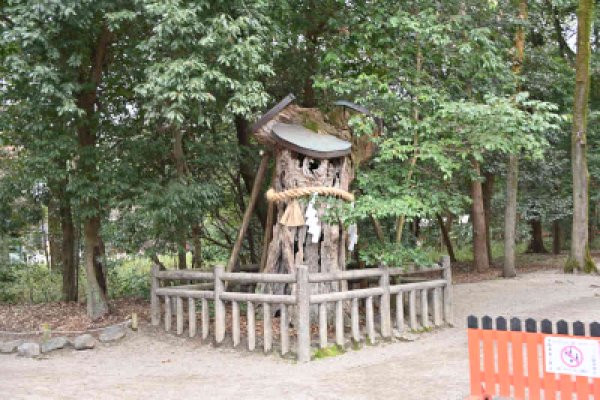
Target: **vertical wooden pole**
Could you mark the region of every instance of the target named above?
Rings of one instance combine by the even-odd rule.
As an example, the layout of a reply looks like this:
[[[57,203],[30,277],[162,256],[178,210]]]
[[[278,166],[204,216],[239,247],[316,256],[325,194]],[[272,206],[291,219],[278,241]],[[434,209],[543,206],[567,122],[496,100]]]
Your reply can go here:
[[[189,336],[193,338],[196,334],[197,325],[196,310],[196,300],[193,298],[189,298],[188,301],[188,310]]]
[[[327,324],[327,304],[328,303],[324,302],[319,304],[319,328],[320,348],[326,348],[328,339]]]
[[[224,302],[220,299],[221,295],[224,291],[224,284],[221,278],[224,271],[222,266],[216,266],[213,271],[214,277],[214,298],[215,320],[215,340],[218,345],[224,340],[225,334],[225,307]]]
[[[159,281],[156,275],[159,270],[159,265],[154,264],[152,268],[151,295],[151,322],[153,326],[158,326],[160,322],[160,302],[159,298],[156,294],[157,289],[159,288]]]
[[[269,303],[263,303],[263,326],[264,338],[263,342],[264,352],[267,353],[272,350],[272,327],[271,308]]]
[[[207,339],[209,335],[210,325],[210,319],[208,301],[208,300],[204,298],[202,299],[201,300],[201,312],[202,336],[202,340],[206,340]]]
[[[289,345],[288,316],[287,305],[282,303],[280,310],[280,329],[281,351],[281,355],[283,356],[289,352]]]
[[[428,299],[428,289],[422,289],[421,292],[421,324],[423,328],[427,328],[430,326],[429,323],[429,319],[428,312],[429,314]]]
[[[374,297],[370,296],[366,298],[365,309],[366,307],[366,327],[368,339],[371,344],[375,344],[375,332],[374,325],[373,302],[373,298]]]
[[[172,311],[171,306],[171,300],[170,296],[165,296],[165,331],[169,332],[171,328]]]
[[[255,178],[248,205],[247,205],[239,232],[226,268],[227,272],[231,272],[237,262],[244,238],[247,230],[264,180],[270,156],[268,152],[264,152],[262,156],[258,171]]]
[[[344,345],[344,334],[343,305],[343,301],[336,301],[336,318],[335,316],[336,324],[336,344],[341,347],[345,346]]]
[[[416,310],[416,290],[411,290],[409,293],[408,305],[409,307],[409,323],[410,329],[414,331],[418,329]]]
[[[441,304],[441,287],[437,287],[432,290],[433,296],[433,322],[434,326],[438,326],[442,325]]]
[[[443,291],[444,313],[444,318],[445,322],[451,326],[454,326],[453,307],[452,278],[452,274],[450,258],[449,256],[443,256],[442,259],[443,274],[443,278],[446,282]]]
[[[351,314],[351,324],[353,341],[357,344],[360,340],[359,316],[359,306],[357,297],[352,299]]]
[[[177,335],[179,335],[183,334],[184,323],[183,321],[184,315],[183,317],[184,312],[183,307],[183,300],[180,296],[176,297],[176,313],[177,331]]]
[[[254,351],[256,343],[255,336],[255,312],[254,303],[248,301],[247,308],[247,324],[248,346],[248,351]]]
[[[232,328],[233,346],[235,347],[239,344],[240,340],[240,322],[239,307],[239,303],[236,301],[232,301]]]
[[[401,334],[404,330],[404,311],[403,292],[399,292],[396,296],[396,325],[397,329]]]
[[[299,362],[309,362],[311,357],[310,340],[310,285],[308,281],[308,270],[306,266],[302,265],[298,265],[296,268],[297,286],[297,304],[298,308],[297,319],[297,337],[298,335],[297,344],[297,356]]]
[[[380,299],[380,325],[381,333],[382,337],[387,339],[391,338],[392,334],[391,321],[390,291],[390,287],[389,270],[387,266],[380,265],[379,268],[382,273],[381,278],[380,276],[379,284],[383,291],[383,293]]]

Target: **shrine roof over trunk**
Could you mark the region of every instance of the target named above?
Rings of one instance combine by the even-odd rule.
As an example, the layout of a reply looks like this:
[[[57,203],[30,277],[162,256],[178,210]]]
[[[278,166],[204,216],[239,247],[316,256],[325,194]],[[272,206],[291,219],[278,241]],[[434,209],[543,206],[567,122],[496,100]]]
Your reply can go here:
[[[272,126],[271,135],[276,142],[284,147],[313,158],[325,159],[345,156],[351,154],[351,142],[343,140],[328,134],[318,134],[300,125],[283,123],[278,122]]]

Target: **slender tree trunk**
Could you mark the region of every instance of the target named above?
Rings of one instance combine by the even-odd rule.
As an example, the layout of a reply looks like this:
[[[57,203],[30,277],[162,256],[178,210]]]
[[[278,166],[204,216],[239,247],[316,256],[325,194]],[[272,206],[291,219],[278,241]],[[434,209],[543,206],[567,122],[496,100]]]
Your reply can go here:
[[[561,225],[560,220],[554,220],[552,223],[552,239],[553,237],[552,246],[552,253],[555,255],[559,255],[561,251],[562,247],[562,229]]]
[[[486,244],[488,256],[488,260],[491,262],[493,261],[493,257],[491,243],[491,227],[490,227],[492,215],[492,200],[494,189],[495,178],[494,174],[488,172],[484,173],[485,180],[482,184],[484,208],[485,215],[486,233]]]
[[[528,253],[537,253],[544,254],[548,253],[547,249],[545,248],[543,240],[543,232],[542,223],[539,219],[537,220],[530,220],[529,222],[531,230],[530,229],[531,236],[531,240],[528,249]]]
[[[510,155],[508,164],[506,182],[507,187],[506,192],[506,199],[504,225],[504,250],[503,277],[510,278],[516,276],[516,232],[517,210],[518,164],[518,159],[516,155]]]
[[[449,231],[446,226],[442,217],[440,214],[436,214],[437,219],[439,224],[442,235],[443,241],[446,248],[451,261],[452,262],[456,262],[456,259],[453,247],[450,236]]]
[[[482,184],[480,180],[476,178],[471,181],[472,213],[473,245],[473,257],[475,269],[479,272],[486,272],[489,268],[489,262],[487,250],[486,231]],[[478,162],[473,159],[472,163],[474,170],[476,176],[480,176],[480,166]]]
[[[70,201],[67,197],[61,198],[60,215],[60,222],[62,234],[61,247],[62,273],[63,282],[62,289],[62,297],[64,301],[78,301],[78,259],[75,258],[77,252],[75,236],[75,228],[73,223],[71,206]]]
[[[50,260],[50,266],[53,271],[62,271],[61,247],[62,247],[61,221],[60,212],[60,202],[63,200],[57,198],[57,194],[53,193],[48,206],[48,233]]]
[[[506,278],[516,277],[516,242],[517,208],[518,180],[519,162],[518,155],[510,154],[507,167],[506,190],[504,224],[504,252],[503,275]],[[525,43],[525,33],[522,24],[516,27],[515,38],[515,53],[512,70],[517,79],[516,85],[516,92],[520,92],[520,84],[518,80],[520,76],[524,59]],[[524,23],[528,17],[528,5],[527,0],[519,0],[518,11],[518,18]]]
[[[410,160],[408,173],[406,178],[407,182],[411,181],[414,172],[418,157],[418,150],[419,138],[417,128],[413,135],[413,154]],[[402,239],[404,225],[406,220],[405,215],[402,215],[397,218],[396,225],[396,234],[395,239],[396,243],[401,243]],[[420,80],[419,74],[421,74],[423,58],[421,47],[418,47],[416,57],[416,70],[417,76],[416,81],[417,86]],[[418,124],[420,111],[415,102],[412,112],[413,112],[413,119],[415,126]]]
[[[571,148],[571,156],[573,180],[573,218],[570,256],[565,266],[567,272],[579,270],[586,272],[598,271],[589,253],[589,247],[588,236],[589,180],[587,164],[587,124],[588,102],[590,83],[590,34],[592,22],[594,4],[594,0],[580,0],[577,15],[578,24],[577,31],[576,78],[574,100]]]

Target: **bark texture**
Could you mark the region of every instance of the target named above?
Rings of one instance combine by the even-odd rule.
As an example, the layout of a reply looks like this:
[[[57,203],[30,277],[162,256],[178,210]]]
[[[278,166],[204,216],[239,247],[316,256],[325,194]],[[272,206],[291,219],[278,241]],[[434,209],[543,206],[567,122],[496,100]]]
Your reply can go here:
[[[518,178],[519,162],[518,155],[514,154],[509,156],[507,167],[505,206],[504,225],[504,251],[503,274],[505,278],[516,277],[516,235],[517,213]],[[525,33],[522,24],[516,27],[515,38],[515,53],[512,70],[517,78],[516,87],[516,92],[520,92],[520,84],[518,80],[520,75],[524,59],[525,43]],[[527,0],[519,0],[518,11],[518,18],[523,22],[527,20],[528,16],[528,5]]]
[[[531,235],[531,239],[530,243],[528,247],[528,253],[539,253],[544,254],[549,253],[545,247],[543,240],[543,231],[542,222],[539,220],[531,220],[529,222],[531,230],[530,231]]]
[[[451,262],[456,262],[456,259],[454,251],[449,232],[449,227],[445,224],[443,219],[440,214],[435,214],[438,221],[442,235],[443,241],[448,253]],[[451,222],[449,217],[449,221],[447,222]],[[450,226],[452,224],[447,224]]]
[[[62,286],[62,297],[64,301],[78,301],[78,257],[75,256],[78,251],[76,244],[76,235],[75,228],[73,223],[71,206],[69,198],[64,196],[61,200],[60,213],[61,237],[61,252],[62,274],[63,281]]]
[[[589,180],[587,162],[587,131],[588,103],[590,84],[590,38],[594,4],[593,0],[580,0],[577,12],[577,43],[576,66],[576,77],[574,99],[572,136],[571,145],[571,155],[573,182],[573,218],[570,256],[565,266],[567,272],[577,271],[591,272],[598,271],[589,253],[588,232],[589,214]]]
[[[562,247],[562,228],[561,224],[559,220],[555,220],[552,224],[552,253],[555,255],[559,255],[561,251]]]
[[[472,179],[471,184],[472,210],[473,247],[473,252],[474,268],[479,272],[483,272],[489,270],[489,262],[487,250],[485,215],[484,209],[482,184],[479,179]],[[476,176],[480,176],[480,166],[478,162],[473,159],[472,164]]]
[[[95,110],[97,103],[97,93],[102,81],[102,77],[107,60],[108,49],[113,38],[112,34],[105,25],[92,49],[89,68],[82,68],[79,81],[83,88],[77,96],[77,104],[85,113],[77,128],[80,157],[78,167],[79,172],[90,185],[99,185],[95,162],[97,137],[95,130]],[[84,205],[90,215],[84,219],[85,263],[87,286],[87,313],[89,317],[95,320],[109,312],[106,291],[105,273],[101,260],[103,253],[103,247],[100,235],[101,222],[100,217],[100,206],[98,197],[91,197],[86,200]]]

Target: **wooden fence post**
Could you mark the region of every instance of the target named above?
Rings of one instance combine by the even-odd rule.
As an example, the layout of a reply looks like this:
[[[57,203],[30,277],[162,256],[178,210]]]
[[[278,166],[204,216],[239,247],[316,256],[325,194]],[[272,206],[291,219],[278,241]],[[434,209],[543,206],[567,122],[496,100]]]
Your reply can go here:
[[[158,326],[160,322],[160,302],[159,298],[156,294],[156,292],[159,287],[159,281],[157,277],[157,273],[159,270],[159,265],[154,264],[152,268],[151,279],[151,322],[153,326]]]
[[[383,293],[381,297],[380,304],[380,322],[381,334],[383,338],[390,338],[392,334],[391,323],[390,290],[390,284],[389,271],[388,267],[384,265],[380,265],[379,268],[382,273],[379,282],[380,287],[383,289]]]
[[[221,295],[224,291],[224,283],[221,277],[224,271],[223,266],[215,266],[213,271],[214,277],[214,282],[215,326],[215,340],[218,345],[224,340],[225,334],[225,306],[223,300],[221,300]]]
[[[452,275],[450,257],[446,255],[442,257],[443,277],[446,282],[443,292],[444,315],[444,319],[449,326],[454,326],[453,320],[452,279]]]
[[[297,316],[297,358],[299,362],[309,362],[311,355],[310,316],[310,287],[308,279],[308,271],[307,267],[303,265],[299,265],[296,269],[297,289],[296,293],[297,297],[297,305],[298,309]]]

